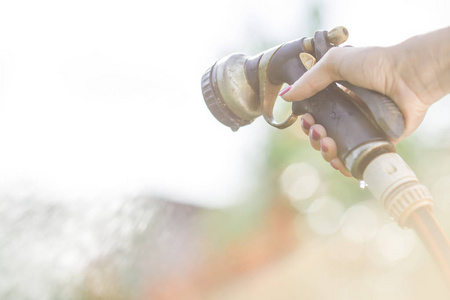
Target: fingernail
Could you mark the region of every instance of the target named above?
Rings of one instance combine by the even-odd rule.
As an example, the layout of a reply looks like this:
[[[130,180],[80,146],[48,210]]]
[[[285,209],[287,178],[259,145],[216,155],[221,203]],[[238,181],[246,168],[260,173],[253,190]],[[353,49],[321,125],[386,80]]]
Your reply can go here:
[[[281,90],[278,95],[281,96],[282,96],[291,90],[292,86],[290,85],[286,87]]]
[[[306,119],[301,119],[301,126],[307,131],[310,129],[311,125],[312,124],[310,124],[306,121],[304,120]]]
[[[338,170],[338,168],[333,161],[333,159],[330,163],[330,164],[334,169]]]
[[[313,139],[313,140],[318,141],[320,138],[320,134],[316,131],[313,129],[311,135]]]
[[[321,144],[321,150],[326,153],[327,151],[328,153],[328,148],[325,144]]]

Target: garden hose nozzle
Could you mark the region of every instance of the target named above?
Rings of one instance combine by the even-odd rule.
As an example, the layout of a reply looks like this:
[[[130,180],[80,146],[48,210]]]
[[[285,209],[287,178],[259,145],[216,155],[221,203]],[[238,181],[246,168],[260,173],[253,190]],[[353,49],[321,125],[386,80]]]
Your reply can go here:
[[[218,61],[206,71],[202,78],[202,90],[205,101],[212,114],[221,122],[235,131],[242,126],[250,124],[253,120],[262,115],[269,124],[280,129],[290,126],[300,114],[310,113],[318,124],[322,124],[326,128],[328,136],[336,140],[338,155],[355,178],[361,179],[364,169],[373,158],[383,153],[395,152],[395,148],[388,138],[398,138],[403,133],[404,125],[403,116],[392,100],[376,92],[354,86],[347,82],[339,82],[339,86],[344,86],[353,91],[363,102],[357,101],[344,92],[335,82],[312,97],[301,101],[293,102],[291,115],[283,122],[274,121],[273,108],[279,92],[283,84],[292,84],[306,72],[314,63],[322,58],[328,50],[345,42],[348,37],[348,30],[341,26],[328,31],[317,31],[312,38],[301,38],[272,48],[254,56],[242,54],[232,54]]]
[[[278,63],[271,61],[280,57],[278,51],[285,52],[286,48],[293,48],[287,44],[303,47],[305,53],[315,54],[314,38],[303,38],[290,43],[277,46],[252,57],[244,54],[232,54],[218,61],[206,71],[202,78],[202,90],[205,101],[212,114],[222,123],[235,131],[240,127],[250,124],[256,118],[262,115],[270,125],[280,128],[289,127],[295,120],[297,115],[293,115],[283,123],[277,123],[273,118],[273,108],[279,91],[283,83],[277,79],[276,69],[280,67]],[[341,26],[332,29],[324,35],[327,45],[337,46],[345,42],[348,37],[348,30]],[[294,59],[298,60],[298,53]]]

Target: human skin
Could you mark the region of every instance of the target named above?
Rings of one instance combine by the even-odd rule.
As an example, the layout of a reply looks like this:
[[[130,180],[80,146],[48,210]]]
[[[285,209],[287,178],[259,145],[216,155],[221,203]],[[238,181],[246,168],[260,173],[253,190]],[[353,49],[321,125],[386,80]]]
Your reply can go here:
[[[395,102],[403,114],[405,121],[405,131],[401,137],[392,141],[396,143],[402,140],[414,132],[421,123],[429,107],[434,103],[450,92],[450,26],[429,33],[413,37],[399,44],[388,47],[338,47],[330,49],[323,58],[290,87],[280,93],[285,101],[300,101],[308,98],[325,88],[334,81],[344,80],[358,86],[373,90],[388,96]],[[327,136],[325,128],[319,124],[315,124],[314,119],[310,114],[304,114],[301,120],[303,131],[308,134],[311,145],[315,150],[320,150],[324,159],[346,176],[352,176],[337,156],[337,148],[334,140]]]

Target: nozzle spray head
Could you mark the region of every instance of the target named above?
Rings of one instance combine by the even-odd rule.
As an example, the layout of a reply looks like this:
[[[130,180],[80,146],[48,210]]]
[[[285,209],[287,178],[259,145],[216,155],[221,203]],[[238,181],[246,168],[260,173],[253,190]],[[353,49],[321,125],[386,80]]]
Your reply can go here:
[[[205,102],[207,106],[216,119],[236,132],[239,127],[250,124],[256,118],[262,114],[262,110],[259,98],[259,96],[248,82],[245,71],[245,66],[249,57],[243,54],[233,54],[219,60],[209,69],[204,74],[202,78],[202,91]]]

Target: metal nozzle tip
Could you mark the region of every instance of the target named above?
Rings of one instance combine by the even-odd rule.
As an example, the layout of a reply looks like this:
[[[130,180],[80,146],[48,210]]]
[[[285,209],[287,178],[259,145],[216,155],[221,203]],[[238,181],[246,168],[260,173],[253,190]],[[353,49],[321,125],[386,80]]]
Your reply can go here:
[[[343,43],[347,40],[349,35],[348,31],[345,27],[341,26],[339,26],[332,29],[328,32],[328,42],[334,45],[335,46],[337,46]]]

